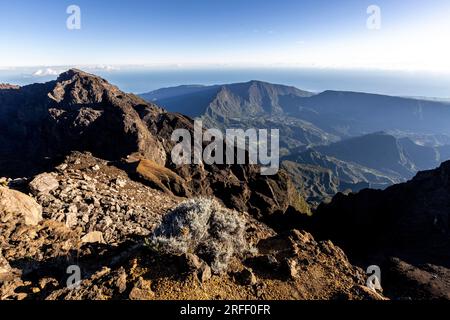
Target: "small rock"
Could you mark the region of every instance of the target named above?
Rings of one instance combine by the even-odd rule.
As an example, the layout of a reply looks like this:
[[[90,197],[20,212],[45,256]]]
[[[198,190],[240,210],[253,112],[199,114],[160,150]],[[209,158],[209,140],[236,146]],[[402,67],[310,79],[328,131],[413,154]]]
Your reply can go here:
[[[94,231],[87,234],[81,239],[82,243],[99,243],[104,244],[106,243],[103,237],[103,233],[98,231]]]
[[[121,267],[120,274],[117,279],[116,284],[116,286],[121,294],[126,291],[127,287],[127,275],[124,269],[122,268]]]
[[[12,269],[8,262],[3,256],[0,247],[0,275],[8,273],[12,271]]]
[[[36,196],[42,194],[48,194],[53,191],[57,189],[59,187],[59,183],[57,179],[52,175],[48,173],[44,173],[37,176],[30,182],[29,187],[32,194]]]
[[[122,188],[126,186],[127,182],[126,180],[120,177],[116,179],[115,182],[116,185]]]
[[[32,289],[32,293],[35,294],[39,293],[41,290],[37,287],[33,287]]]
[[[364,299],[369,300],[389,300],[386,298],[381,294],[374,290],[362,285],[358,285],[353,288],[359,295],[364,297]]]
[[[289,274],[291,277],[292,278],[297,278],[298,276],[298,271],[297,264],[298,266],[297,260],[293,259],[289,259],[287,262],[288,270],[289,270]]]
[[[77,226],[78,221],[77,217],[78,211],[76,205],[70,205],[68,211],[66,214],[66,226],[69,228],[73,228]]]
[[[200,283],[203,283],[210,279],[212,275],[212,272],[210,266],[196,255],[195,254],[187,253],[184,257],[187,267],[191,272],[195,272],[196,275]]]
[[[204,263],[197,255],[189,253],[188,252],[185,256],[186,262],[189,269],[194,271],[200,269],[201,267]]]
[[[65,171],[67,169],[68,165],[66,164],[62,164],[56,168],[57,170],[61,171]]]
[[[89,221],[89,215],[88,214],[84,214],[82,217],[82,221],[85,223],[88,223]]]
[[[249,268],[244,268],[241,272],[237,273],[237,279],[241,284],[249,286],[251,285],[255,285],[257,283],[257,279],[253,272],[253,270]]]
[[[210,267],[205,263],[197,270],[197,276],[198,280],[202,283],[204,283],[210,279],[211,279],[212,275],[212,272]]]
[[[153,299],[155,295],[152,291],[151,289],[151,285],[150,281],[144,280],[141,276],[138,281],[136,283],[134,287],[131,291],[129,295],[130,300],[141,300],[141,301],[145,300],[149,300]]]
[[[43,278],[39,280],[39,287],[41,290],[45,289],[49,286],[51,286],[53,288],[59,287],[58,286],[59,284],[57,280],[53,278]]]
[[[104,218],[104,221],[105,227],[108,227],[112,225],[113,223],[113,219],[112,221],[111,217],[107,216]]]
[[[23,293],[19,293],[16,295],[16,299],[20,301],[24,300],[26,299],[28,295],[27,294],[22,292]]]
[[[91,169],[94,171],[99,171],[100,169],[101,168],[97,165],[94,165]]]

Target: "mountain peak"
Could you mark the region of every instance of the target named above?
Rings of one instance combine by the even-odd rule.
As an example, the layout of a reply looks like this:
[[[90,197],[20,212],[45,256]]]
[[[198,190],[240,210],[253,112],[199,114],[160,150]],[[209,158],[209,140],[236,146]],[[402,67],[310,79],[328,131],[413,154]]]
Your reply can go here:
[[[60,82],[72,80],[75,78],[93,78],[100,79],[99,77],[92,74],[90,74],[79,69],[73,68],[72,68],[68,70],[67,71],[60,74],[57,79],[57,82]]]
[[[20,89],[20,86],[16,85],[14,85],[7,83],[0,83],[0,90],[7,90],[16,89]]]
[[[89,103],[93,104],[102,102],[105,95],[115,96],[116,95],[126,95],[117,88],[101,77],[88,73],[78,69],[69,69],[69,70],[59,75],[56,81],[53,89],[49,94],[50,98],[58,102],[65,102],[70,105],[77,104]]]

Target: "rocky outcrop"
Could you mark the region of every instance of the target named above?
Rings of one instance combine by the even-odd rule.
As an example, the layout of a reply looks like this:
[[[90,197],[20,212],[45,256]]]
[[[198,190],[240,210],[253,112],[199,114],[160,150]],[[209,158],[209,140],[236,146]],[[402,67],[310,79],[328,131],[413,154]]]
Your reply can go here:
[[[72,150],[88,150],[105,159],[116,159],[135,153],[159,163],[165,163],[165,154],[160,143],[142,122],[137,111],[145,109],[149,113],[160,113],[159,108],[140,99],[133,95],[124,93],[103,79],[78,70],[72,69],[60,75],[56,81],[26,86],[15,90],[0,90],[0,124],[2,131],[0,153],[0,175],[12,174],[21,175],[38,172],[55,161],[58,156],[63,156]]]
[[[5,222],[10,220],[17,219],[21,220],[25,225],[29,226],[33,226],[38,224],[42,219],[42,209],[40,205],[33,199],[26,195],[17,191],[8,189],[4,187],[0,187],[0,216],[1,220]]]

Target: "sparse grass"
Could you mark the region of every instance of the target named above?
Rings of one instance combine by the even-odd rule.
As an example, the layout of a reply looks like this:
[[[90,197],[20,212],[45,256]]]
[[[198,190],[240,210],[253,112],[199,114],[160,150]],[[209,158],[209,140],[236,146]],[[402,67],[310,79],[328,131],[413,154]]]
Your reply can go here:
[[[176,184],[181,185],[183,184],[183,180],[175,173],[169,169],[165,167],[161,166],[150,160],[142,159],[144,160],[140,160],[139,164],[136,170],[139,175],[155,187],[165,192],[171,193],[170,187]]]

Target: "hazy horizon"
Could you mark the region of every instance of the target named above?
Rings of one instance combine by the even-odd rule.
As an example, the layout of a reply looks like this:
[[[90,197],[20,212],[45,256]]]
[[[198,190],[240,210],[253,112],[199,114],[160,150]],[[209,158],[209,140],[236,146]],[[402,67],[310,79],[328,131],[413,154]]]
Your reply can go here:
[[[73,67],[101,76],[124,91],[138,94],[162,88],[184,85],[217,85],[256,80],[285,85],[294,86],[305,91],[320,92],[328,90],[351,91],[410,97],[423,97],[449,99],[450,76],[428,72],[408,72],[377,70],[316,69],[312,68],[244,68],[240,69],[228,68],[191,68],[187,69],[178,67],[166,68],[98,66],[65,66],[61,67],[52,67],[16,68],[0,69],[0,83],[8,83],[22,86],[35,83],[41,83],[57,79],[57,75]]]

